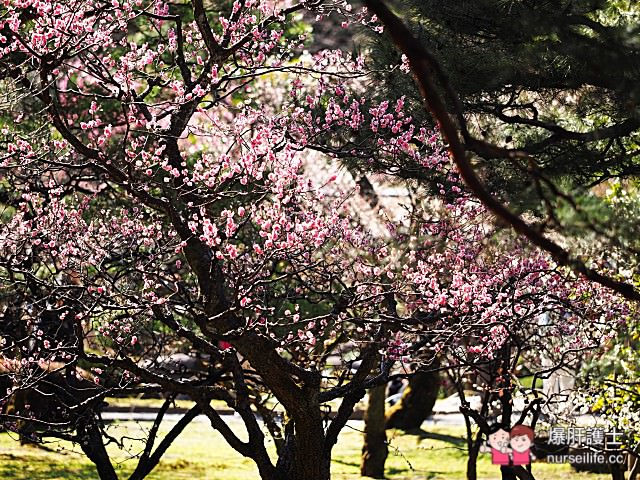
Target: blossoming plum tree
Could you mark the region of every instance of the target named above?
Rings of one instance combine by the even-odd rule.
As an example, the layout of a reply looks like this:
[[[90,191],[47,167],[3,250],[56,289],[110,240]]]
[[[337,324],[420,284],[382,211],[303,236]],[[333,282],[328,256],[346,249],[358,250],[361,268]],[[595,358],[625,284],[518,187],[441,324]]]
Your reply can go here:
[[[444,350],[489,362],[508,339],[530,328],[536,313],[562,308],[576,314],[563,323],[574,334],[585,318],[602,318],[602,303],[586,308],[597,297],[588,284],[560,273],[541,254],[486,247],[492,232],[487,214],[466,195],[436,137],[404,115],[402,100],[372,106],[361,93],[367,65],[339,52],[321,52],[306,61],[299,59],[304,40],[296,30],[295,13],[306,9],[323,16],[332,12],[379,29],[373,17],[342,2],[279,2],[247,0],[214,6],[203,0],[170,3],[145,0],[28,0],[4,3],[0,11],[0,65],[4,91],[15,107],[3,114],[0,200],[3,205],[0,270],[0,370],[3,424],[26,439],[61,438],[78,443],[104,480],[119,478],[104,445],[112,439],[100,417],[107,396],[155,392],[168,397],[147,437],[132,479],[145,478],[191,419],[203,413],[234,450],[254,461],[262,479],[329,479],[331,451],[339,433],[367,388],[387,382],[392,365],[404,356]],[[331,175],[314,175],[313,164],[349,142],[349,131],[368,130],[367,144],[353,146],[354,153],[384,159],[404,156],[446,180],[444,214],[433,215],[423,206],[410,212],[406,228],[391,227],[387,237],[374,234]],[[196,402],[165,438],[156,438],[169,404],[180,394]],[[240,415],[246,428],[244,436],[231,429],[210,404],[220,399]],[[258,413],[277,446],[277,459],[269,455]],[[274,398],[286,415],[280,422],[269,401]],[[272,88],[283,76],[289,84],[280,92]],[[327,405],[339,400],[337,413],[327,416]],[[190,355],[192,363],[178,363],[177,354]]]
[[[492,423],[499,423],[506,427],[525,422],[535,426],[542,413],[553,413],[557,404],[565,401],[569,392],[553,393],[537,386],[537,379],[546,379],[561,369],[577,369],[587,353],[599,350],[610,341],[633,314],[628,305],[604,288],[578,278],[553,263],[546,254],[536,250],[496,229],[483,206],[459,188],[459,194],[434,218],[427,208],[414,213],[414,224],[406,229],[399,228],[394,234],[398,248],[390,255],[403,261],[397,263],[396,296],[405,309],[406,317],[400,328],[406,338],[412,338],[409,359],[422,371],[437,369],[447,374],[460,398],[460,409],[466,419],[468,456],[467,477],[476,478],[476,459],[484,436],[488,435]],[[504,467],[503,478],[534,478],[524,468]],[[464,393],[470,386],[479,394],[480,406],[472,406]],[[522,385],[523,368],[533,379],[531,386]],[[456,175],[449,175],[450,183],[456,184]]]

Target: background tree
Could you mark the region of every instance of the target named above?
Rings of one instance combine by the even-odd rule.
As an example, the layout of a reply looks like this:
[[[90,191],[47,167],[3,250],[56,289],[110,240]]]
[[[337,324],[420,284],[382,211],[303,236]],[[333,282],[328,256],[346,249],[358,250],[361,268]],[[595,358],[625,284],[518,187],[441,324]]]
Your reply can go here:
[[[637,56],[630,33],[638,30],[636,6],[609,2],[597,2],[586,5],[570,3],[555,12],[547,11],[551,19],[535,17],[548,6],[511,3],[502,15],[491,16],[486,22],[489,33],[475,21],[474,5],[430,10],[425,15],[427,45],[431,39],[432,49],[421,47],[398,20],[379,2],[370,0],[369,5],[379,14],[414,71],[427,106],[442,127],[453,157],[468,185],[493,212],[534,243],[551,252],[558,261],[571,266],[589,278],[622,293],[628,298],[637,299],[637,250],[630,235],[638,212],[630,215],[628,198],[636,189],[637,92],[625,86],[626,79],[634,74],[617,69],[605,70],[598,62],[602,57],[586,58],[587,44],[624,60],[616,65],[633,65]],[[504,56],[512,70],[501,66],[494,78],[510,77],[509,83],[497,88],[489,86],[477,99],[459,83],[460,98],[453,84],[464,82],[464,69],[459,76],[462,55],[439,58],[439,51],[451,36],[428,34],[446,29],[458,31],[458,45],[479,47],[481,59],[484,46],[498,50],[502,41],[508,51],[518,51],[521,45],[508,42],[511,35],[523,37],[535,33],[525,44],[525,50],[517,57]],[[530,196],[525,188],[510,192],[510,178],[491,159],[506,160],[507,171],[513,166],[520,170],[525,187],[532,185]],[[497,141],[487,143],[486,138],[496,125],[508,144],[514,140],[515,148]],[[574,152],[588,159],[589,167],[571,173],[571,168],[581,162],[568,162]],[[442,20],[455,10],[468,12],[471,22]],[[549,53],[575,69],[568,71],[555,68],[546,61]],[[440,65],[452,61],[452,80],[446,77]],[[534,213],[536,223],[517,214],[523,209]],[[479,69],[480,73],[492,67],[489,54]],[[503,17],[518,27],[519,33],[502,23]],[[466,155],[477,155],[476,172]],[[592,188],[602,182],[611,189],[606,192]],[[544,234],[552,230],[560,243]],[[602,96],[596,100],[589,94],[594,91]],[[620,149],[610,156],[612,144]],[[510,131],[509,124],[521,127]],[[559,72],[560,80],[552,77]],[[485,139],[477,140],[480,132]]]
[[[360,469],[361,475],[374,478],[385,478],[385,471],[384,467],[388,452],[385,419],[385,399],[386,385],[381,385],[371,389],[370,388],[365,416],[364,444],[362,450],[361,468]]]
[[[398,267],[395,275],[402,286],[397,295],[411,316],[404,324],[406,362],[415,362],[428,371],[436,366],[448,374],[461,400],[460,408],[467,421],[467,444],[469,452],[468,477],[475,478],[475,464],[480,446],[492,423],[500,423],[506,427],[525,422],[535,427],[540,412],[552,407],[559,399],[548,395],[539,387],[537,379],[543,379],[564,368],[575,368],[585,353],[601,349],[614,335],[613,323],[618,319],[623,330],[634,317],[625,304],[602,288],[596,288],[549,261],[546,255],[510,238],[507,232],[492,226],[489,213],[459,187],[451,193],[457,196],[450,204],[440,205],[424,198],[414,206],[412,223],[392,226],[396,240],[388,254]],[[482,404],[478,410],[472,410],[465,391],[471,384],[478,392]],[[532,478],[526,470],[506,468],[503,478]],[[527,376],[534,376],[530,387],[520,381],[523,365]],[[460,182],[450,170],[450,183]]]
[[[633,43],[638,26],[636,6],[608,2],[530,5],[526,2],[482,2],[478,5],[453,7],[429,1],[426,14],[413,16],[422,20],[424,42],[409,40],[413,36],[381,1],[366,2],[378,14],[405,57],[396,64],[413,68],[423,97],[440,126],[465,181],[478,197],[498,216],[535,244],[551,253],[556,260],[621,293],[628,298],[640,298],[633,286],[633,273],[637,268],[637,245],[629,233],[633,227],[620,221],[614,207],[592,187],[612,179],[633,184],[635,180],[637,121],[634,87],[626,88],[627,79],[635,75],[625,67],[634,64],[638,55]],[[606,69],[594,64],[605,57],[588,56],[589,45],[626,60],[619,69]],[[469,65],[477,60],[485,66],[479,70],[480,82],[473,82]],[[472,59],[463,62],[464,54],[452,55],[456,45],[473,52]],[[493,62],[487,59],[494,51],[508,51]],[[578,161],[571,161],[574,154],[590,164],[587,168]],[[437,49],[445,50],[444,45],[450,45],[445,61]],[[533,215],[526,222],[519,214],[524,210]],[[569,69],[557,68],[553,61],[563,61]],[[475,21],[488,12],[496,12],[486,20]],[[452,79],[443,65],[451,61]],[[410,176],[412,168],[409,164],[403,173]],[[550,231],[560,240],[551,240]]]

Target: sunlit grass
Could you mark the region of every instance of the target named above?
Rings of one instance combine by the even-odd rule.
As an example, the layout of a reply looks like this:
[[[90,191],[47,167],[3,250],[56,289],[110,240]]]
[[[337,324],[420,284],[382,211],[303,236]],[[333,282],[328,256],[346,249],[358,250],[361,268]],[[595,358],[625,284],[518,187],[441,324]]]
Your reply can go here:
[[[252,462],[237,454],[205,421],[196,421],[189,426],[178,440],[168,451],[160,464],[148,478],[158,480],[203,479],[214,480],[249,480],[258,478],[257,471]],[[391,449],[387,464],[387,477],[394,480],[407,479],[435,479],[460,480],[465,478],[466,452],[461,441],[462,427],[432,427],[416,436],[389,431]],[[93,466],[82,454],[79,448],[63,442],[46,444],[47,449],[30,446],[22,446],[8,433],[0,433],[0,479],[33,480],[45,479],[58,480],[82,480],[98,478]],[[334,451],[332,470],[332,479],[359,479],[359,466],[363,435],[352,427],[344,430]],[[533,472],[537,480],[606,480],[609,476],[573,472],[569,465],[555,465],[537,462],[533,466]],[[135,467],[135,460],[129,458],[143,447],[141,443],[126,441],[128,452],[119,450],[113,445],[108,448],[117,464],[117,471],[124,480]],[[110,430],[114,436],[140,437],[151,426],[150,422],[124,422],[111,425]],[[487,480],[500,478],[498,467],[491,464],[488,455],[482,455],[478,465],[478,478]],[[168,424],[164,432],[172,425]]]

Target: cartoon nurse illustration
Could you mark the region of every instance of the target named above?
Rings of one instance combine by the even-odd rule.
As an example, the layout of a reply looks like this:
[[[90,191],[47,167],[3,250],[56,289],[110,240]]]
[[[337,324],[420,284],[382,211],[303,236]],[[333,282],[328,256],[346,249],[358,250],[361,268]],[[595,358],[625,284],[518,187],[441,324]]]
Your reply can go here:
[[[502,465],[510,465],[510,456],[509,441],[510,437],[509,432],[499,425],[495,425],[491,430],[487,440],[486,445],[483,445],[480,450],[482,452],[491,452],[493,464]]]
[[[512,459],[512,465],[526,465],[536,458],[530,451],[531,446],[533,445],[534,433],[532,429],[528,426],[522,425],[516,425],[511,429],[510,436],[511,455]]]

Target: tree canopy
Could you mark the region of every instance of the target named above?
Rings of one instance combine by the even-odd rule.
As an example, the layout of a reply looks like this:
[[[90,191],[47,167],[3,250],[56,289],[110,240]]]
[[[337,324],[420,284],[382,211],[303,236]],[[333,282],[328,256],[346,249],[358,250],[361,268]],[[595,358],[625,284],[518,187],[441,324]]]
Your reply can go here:
[[[516,391],[513,374],[524,357],[532,372],[544,375],[607,343],[635,312],[618,294],[567,268],[576,266],[496,226],[492,210],[479,201],[452,151],[452,136],[435,128],[403,95],[383,100],[370,93],[381,73],[364,56],[330,49],[306,54],[307,31],[298,14],[336,15],[346,27],[358,23],[380,35],[384,29],[371,11],[342,2],[238,2],[115,0],[25,0],[0,7],[0,70],[6,102],[0,133],[0,201],[3,207],[0,234],[0,409],[4,426],[30,441],[58,438],[74,441],[95,464],[102,480],[119,478],[104,444],[112,440],[101,416],[108,396],[140,393],[164,395],[167,399],[145,439],[133,480],[146,477],[188,423],[201,413],[238,453],[253,460],[263,479],[327,480],[336,438],[366,390],[386,383],[405,362],[431,364],[437,355],[448,370],[486,376],[485,401],[502,400],[504,422],[510,422],[509,395]],[[346,157],[386,167],[376,184],[405,189],[404,199],[389,207],[357,195],[365,183],[336,164]],[[171,401],[183,394],[196,402],[165,438],[155,437]],[[212,405],[221,400],[243,419],[246,437],[232,430]],[[403,161],[430,183],[428,187],[404,181]],[[475,418],[485,434],[489,427],[486,413]],[[261,420],[277,448],[270,454]]]
[[[414,94],[416,108],[422,95],[442,130],[457,164],[468,185],[492,211],[535,244],[551,252],[557,260],[633,299],[637,299],[637,238],[633,233],[635,221],[620,215],[616,203],[621,194],[634,196],[637,188],[637,147],[638,121],[637,92],[637,6],[623,2],[544,2],[484,2],[447,5],[443,2],[401,3],[397,9],[408,17],[416,33],[411,33],[381,1],[366,2],[382,19],[403,57],[395,63],[408,62],[416,75],[422,94]],[[388,75],[392,78],[401,69],[392,69]],[[525,221],[519,214],[523,211],[529,215]]]

